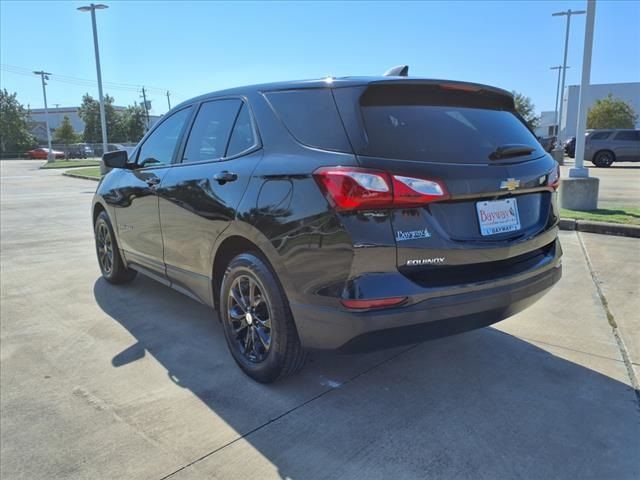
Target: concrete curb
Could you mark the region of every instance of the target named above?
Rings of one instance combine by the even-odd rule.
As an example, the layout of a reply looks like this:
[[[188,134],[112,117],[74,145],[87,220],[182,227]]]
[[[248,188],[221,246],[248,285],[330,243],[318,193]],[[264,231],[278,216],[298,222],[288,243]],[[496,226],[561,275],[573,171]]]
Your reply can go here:
[[[89,180],[96,181],[100,181],[100,178],[98,178],[90,176],[76,174],[69,172],[64,172],[62,175],[66,176],[71,177]]]
[[[595,221],[568,219],[564,218],[560,220],[559,225],[561,230],[576,231],[621,236],[627,237],[640,238],[640,226],[636,225],[620,224],[605,222],[599,222]]]

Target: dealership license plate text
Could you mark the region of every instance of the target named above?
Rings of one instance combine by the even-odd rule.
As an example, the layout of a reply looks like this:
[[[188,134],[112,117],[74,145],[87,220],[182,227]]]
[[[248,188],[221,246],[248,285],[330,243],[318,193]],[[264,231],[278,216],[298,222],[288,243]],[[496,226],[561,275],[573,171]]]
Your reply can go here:
[[[520,220],[517,206],[517,202],[515,198],[501,200],[478,202],[476,205],[481,234],[485,236],[515,231],[521,228]]]

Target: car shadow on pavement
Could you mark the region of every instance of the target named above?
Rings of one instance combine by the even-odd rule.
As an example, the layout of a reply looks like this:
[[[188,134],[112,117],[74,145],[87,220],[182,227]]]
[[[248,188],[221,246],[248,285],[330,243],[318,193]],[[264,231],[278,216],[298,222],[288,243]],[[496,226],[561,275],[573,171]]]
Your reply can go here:
[[[166,371],[170,381],[191,392],[208,408],[195,420],[178,408],[163,408],[163,415],[179,415],[166,437],[151,425],[146,434],[167,448],[181,449],[174,439],[199,447],[190,454],[197,477],[244,478],[276,470],[282,478],[515,478],[638,478],[640,465],[637,455],[640,435],[639,419],[633,391],[626,384],[551,354],[523,340],[490,328],[413,346],[369,354],[347,356],[330,353],[313,353],[309,364],[298,376],[270,385],[261,385],[242,375],[227,350],[222,329],[213,311],[140,275],[130,286],[113,286],[99,278],[93,288],[98,305],[136,339],[132,345],[113,355],[112,366],[117,369],[151,355]],[[231,436],[216,434],[227,428]],[[243,442],[233,441],[243,435]]]

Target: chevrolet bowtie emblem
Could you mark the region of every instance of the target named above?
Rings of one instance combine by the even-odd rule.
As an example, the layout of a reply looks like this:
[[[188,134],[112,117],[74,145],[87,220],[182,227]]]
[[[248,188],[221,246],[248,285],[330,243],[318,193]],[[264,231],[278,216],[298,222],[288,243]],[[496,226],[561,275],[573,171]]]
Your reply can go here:
[[[510,179],[504,180],[501,182],[500,187],[502,189],[506,189],[510,191],[514,190],[520,186],[520,180],[517,180],[513,178],[508,178]]]

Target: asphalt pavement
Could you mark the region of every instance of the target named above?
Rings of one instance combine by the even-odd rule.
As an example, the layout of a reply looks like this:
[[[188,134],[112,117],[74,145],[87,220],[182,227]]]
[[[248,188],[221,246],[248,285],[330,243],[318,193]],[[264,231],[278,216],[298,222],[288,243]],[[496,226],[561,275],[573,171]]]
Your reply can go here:
[[[640,403],[634,387],[640,369],[640,240],[562,231],[564,276],[560,283],[533,307],[495,326],[435,341],[363,355],[314,354],[300,375],[272,385],[256,384],[241,373],[227,351],[220,325],[213,310],[141,276],[128,286],[112,286],[101,279],[94,252],[90,208],[95,182],[62,176],[60,171],[38,170],[39,162],[1,161],[0,172],[0,478],[4,479],[200,479],[384,479],[389,478],[494,479],[635,479],[640,478]]]

